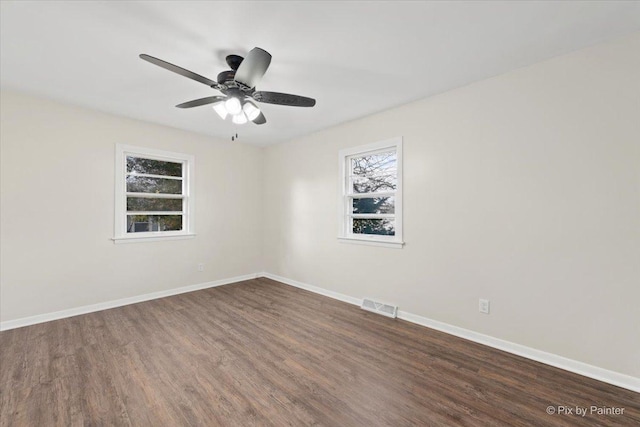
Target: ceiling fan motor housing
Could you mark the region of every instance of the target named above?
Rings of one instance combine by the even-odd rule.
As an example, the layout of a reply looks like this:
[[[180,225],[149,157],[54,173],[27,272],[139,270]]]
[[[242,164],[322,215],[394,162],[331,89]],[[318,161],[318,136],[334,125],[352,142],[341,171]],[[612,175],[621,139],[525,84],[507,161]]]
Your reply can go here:
[[[217,82],[220,84],[224,84],[228,82],[233,82],[235,77],[235,71],[233,70],[227,70],[229,71],[224,71],[218,74],[217,78]]]

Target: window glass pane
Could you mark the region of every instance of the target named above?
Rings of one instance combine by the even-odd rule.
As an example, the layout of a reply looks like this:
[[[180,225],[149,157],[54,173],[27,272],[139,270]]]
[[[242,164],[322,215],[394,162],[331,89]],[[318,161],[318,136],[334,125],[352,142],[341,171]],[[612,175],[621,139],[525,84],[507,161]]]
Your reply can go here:
[[[146,232],[171,231],[177,231],[182,230],[182,215],[127,215],[127,233]]]
[[[352,213],[357,214],[391,214],[395,213],[395,201],[394,197],[380,197],[378,198],[357,198],[352,199]]]
[[[392,175],[391,173],[376,176],[366,177],[353,176],[351,179],[353,193],[367,193],[385,191],[395,191],[397,187],[397,181],[395,172],[394,170]]]
[[[352,168],[353,175],[368,175],[372,173],[382,172],[383,170],[396,169],[397,156],[395,150],[379,153],[351,158]]]
[[[352,232],[355,234],[388,235],[392,236],[395,235],[395,219],[357,219],[353,218],[353,228]]]
[[[145,198],[127,197],[127,211],[182,211],[182,199],[165,199]]]
[[[182,194],[182,180],[178,180],[158,178],[154,178],[130,175],[126,177],[127,192],[155,193],[174,194]]]
[[[181,177],[182,175],[182,163],[147,159],[138,157],[127,156],[127,172],[129,173],[133,172],[147,174]]]
[[[392,191],[396,189],[397,183],[397,156],[394,150],[389,152],[381,153],[351,158],[351,183],[352,191],[356,193],[362,193],[382,191]]]

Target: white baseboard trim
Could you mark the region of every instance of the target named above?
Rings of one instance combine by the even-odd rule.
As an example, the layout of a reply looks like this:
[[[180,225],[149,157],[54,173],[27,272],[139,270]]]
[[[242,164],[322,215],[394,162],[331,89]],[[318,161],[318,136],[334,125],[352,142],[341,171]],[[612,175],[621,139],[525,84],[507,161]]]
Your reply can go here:
[[[398,310],[398,318],[452,335],[523,357],[552,366],[587,377],[640,393],[640,378],[635,377],[595,366],[554,354],[497,338],[407,312]],[[279,282],[352,304],[360,306],[363,300],[273,274],[265,272],[259,275]]]
[[[213,281],[166,290],[120,299],[63,310],[59,311],[12,320],[0,322],[0,331],[8,330],[36,324],[80,315],[104,310],[137,303],[194,291],[220,286],[237,282],[253,279],[261,276],[255,273],[246,275]]]
[[[555,367],[640,393],[640,378],[635,377],[602,368],[554,354],[497,338],[459,327],[403,311],[398,311],[398,318],[443,332],[478,343]]]

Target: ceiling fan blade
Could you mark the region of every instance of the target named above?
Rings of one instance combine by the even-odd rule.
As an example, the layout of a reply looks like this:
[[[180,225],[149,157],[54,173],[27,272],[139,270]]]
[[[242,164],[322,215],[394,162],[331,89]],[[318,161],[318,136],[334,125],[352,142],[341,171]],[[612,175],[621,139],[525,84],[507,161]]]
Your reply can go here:
[[[204,84],[213,88],[217,88],[219,87],[218,83],[205,77],[180,67],[175,65],[151,56],[144,54],[139,55],[139,57],[144,60],[168,70]]]
[[[237,69],[244,59],[243,57],[236,55],[231,54],[226,56],[226,62],[231,69],[235,71]]]
[[[177,108],[191,108],[214,103],[225,100],[227,98],[224,96],[212,96],[210,97],[202,98],[176,105]]]
[[[247,55],[238,67],[235,76],[235,81],[240,84],[248,88],[254,88],[266,72],[271,62],[271,55],[266,51],[255,46]]]
[[[262,112],[260,112],[260,113],[252,122],[258,125],[261,125],[266,123],[266,119]]]
[[[282,105],[302,107],[313,107],[316,103],[315,99],[296,95],[274,92],[257,91],[252,94],[253,99],[259,102]]]

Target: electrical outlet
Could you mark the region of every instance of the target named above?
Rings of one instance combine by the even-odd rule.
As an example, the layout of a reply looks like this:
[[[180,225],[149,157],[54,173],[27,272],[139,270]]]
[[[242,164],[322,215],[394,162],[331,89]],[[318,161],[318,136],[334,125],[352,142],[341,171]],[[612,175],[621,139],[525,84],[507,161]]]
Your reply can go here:
[[[489,314],[490,310],[490,301],[485,299],[480,299],[479,302],[479,310],[480,312],[485,314]]]
[[[197,266],[197,270],[200,272],[204,271],[205,268],[204,263],[199,263]]]

